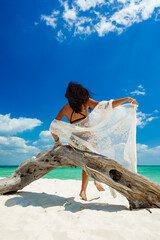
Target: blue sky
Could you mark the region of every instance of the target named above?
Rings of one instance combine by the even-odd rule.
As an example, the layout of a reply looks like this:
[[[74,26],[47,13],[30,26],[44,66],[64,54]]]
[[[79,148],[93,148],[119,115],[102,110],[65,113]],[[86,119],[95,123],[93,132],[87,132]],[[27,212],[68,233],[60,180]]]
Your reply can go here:
[[[159,64],[160,60],[160,0],[134,0],[130,1],[122,0],[117,1],[91,0],[76,0],[72,1],[46,0],[37,1],[26,0],[22,1],[0,0],[1,21],[0,42],[1,46],[0,63],[0,78],[1,82],[0,95],[0,165],[17,165],[41,151],[55,145],[48,131],[50,124],[60,109],[66,102],[64,95],[67,86],[70,81],[75,81],[83,85],[95,94],[93,98],[99,101],[103,100],[116,99],[128,96],[135,98],[139,103],[137,114],[137,140],[138,164],[145,165],[160,165],[160,106],[159,102],[160,74]]]

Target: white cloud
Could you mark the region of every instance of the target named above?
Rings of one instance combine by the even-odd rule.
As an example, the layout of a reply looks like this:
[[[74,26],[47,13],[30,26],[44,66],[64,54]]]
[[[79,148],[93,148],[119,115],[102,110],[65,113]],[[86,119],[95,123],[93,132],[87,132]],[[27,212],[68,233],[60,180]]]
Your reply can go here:
[[[68,2],[64,2],[64,9],[65,9],[63,13],[63,17],[65,21],[69,23],[71,26],[76,19],[77,17],[76,11],[76,8],[74,7],[71,9],[69,9]]]
[[[52,28],[56,28],[57,24],[56,23],[57,19],[53,17],[49,16],[42,15],[41,17],[41,21],[42,20],[46,21],[46,25],[49,26],[54,27]]]
[[[154,110],[154,113],[159,113],[159,111],[158,110]]]
[[[134,23],[138,23],[151,17],[155,9],[155,8],[160,7],[160,0],[137,0],[134,0],[125,2],[123,8],[119,10],[115,13],[113,15],[110,19],[118,24],[122,25],[126,28],[134,24]]]
[[[146,93],[146,92],[143,86],[141,85],[140,85],[137,87],[139,88],[129,93],[133,94],[131,95],[145,95]]]
[[[77,30],[76,28],[74,35],[79,35],[77,34],[83,35],[81,34],[86,35],[90,35],[91,33],[91,28],[89,26],[85,27],[81,26],[77,26]]]
[[[48,148],[52,148],[54,146],[55,142],[55,141],[52,136],[50,132],[51,131],[41,131],[39,135],[39,139],[33,143],[34,145],[35,146],[36,146],[41,149],[44,150]],[[60,140],[61,140],[63,144],[68,144],[68,142],[64,139],[61,138]]]
[[[66,37],[61,30],[59,32],[58,30],[57,37],[56,39],[60,42],[63,42],[66,38]]]
[[[154,120],[154,119],[158,119],[160,117],[150,117],[145,121],[150,122]]]
[[[142,85],[138,85],[138,88],[140,88],[144,90],[143,86]]]
[[[160,10],[158,10],[156,14],[155,20],[158,21],[160,21]]]
[[[75,22],[75,27],[74,36],[79,35],[89,35],[94,31],[93,28],[92,19],[87,17],[79,17],[76,23]]]
[[[153,113],[148,114],[140,112],[137,112],[137,127],[138,125],[141,129],[142,128],[150,122],[154,120],[159,118],[158,116],[154,116],[157,112],[158,111],[153,111]]]
[[[66,0],[59,0],[60,4],[61,11],[55,11],[49,16],[43,14],[40,19],[46,21],[46,25],[50,25],[55,29],[58,21],[61,21],[61,28],[56,32],[66,32],[66,38],[67,36],[67,31],[73,32],[73,36],[80,35],[89,35],[93,33],[97,32],[100,37],[104,36],[110,32],[116,32],[120,34],[129,27],[136,23],[144,21],[152,17],[153,13],[156,12],[155,20],[158,19],[159,13],[160,4],[160,0],[118,0],[116,1],[112,0],[108,1],[102,0],[74,0],[70,1]],[[84,23],[80,22],[82,18],[87,18],[92,20]],[[137,95],[144,95],[143,91],[138,90],[134,93]],[[58,14],[54,13],[58,12]],[[59,40],[59,38],[56,39]]]
[[[136,90],[130,93],[133,95],[143,95],[147,94],[143,91]]]
[[[36,26],[40,24],[38,22],[34,22],[35,27]]]
[[[137,147],[137,151],[140,153],[151,153],[156,155],[158,152],[159,156],[160,158],[160,146],[152,147],[154,148],[149,148],[148,145],[144,144],[139,144],[138,142]]]
[[[41,131],[39,135],[39,139],[33,143],[33,144],[39,148],[44,150],[44,149],[53,147],[53,146],[55,142],[50,132],[51,131]]]
[[[44,21],[45,21],[47,26],[52,26],[50,27],[56,28],[57,24],[57,16],[59,15],[59,11],[53,11],[51,15],[47,16],[45,15],[41,15],[41,20]]]
[[[110,22],[105,20],[105,18],[102,18],[100,22],[95,25],[95,29],[97,30],[98,34],[100,37],[105,35],[106,34],[110,32],[114,32],[116,29],[116,27]]]
[[[142,144],[137,144],[137,154],[138,158],[137,156],[138,161],[137,161],[139,165],[160,165],[160,146],[156,146],[156,147],[149,148],[148,145]]]
[[[27,144],[29,143],[22,138],[18,137],[10,137],[0,136],[0,164],[3,165],[8,165],[6,164],[13,165],[19,164],[23,161],[27,159],[32,157],[40,152],[40,149],[34,146],[30,145]]]
[[[8,135],[16,134],[20,132],[27,131],[25,130],[30,130],[36,127],[36,126],[40,126],[42,123],[41,121],[35,118],[36,119],[29,118],[25,118],[21,117],[17,119],[16,118],[12,118],[11,120],[10,114],[8,114],[4,115],[0,114],[0,133],[3,134],[10,134]]]
[[[0,136],[0,147],[1,151],[4,150],[2,151],[7,151],[7,153],[13,153],[13,151],[19,153],[27,153],[29,152],[36,153],[34,152],[38,153],[39,149],[38,149],[34,146],[29,146],[25,143],[27,143],[23,138],[17,137],[10,137]]]
[[[157,109],[155,110],[151,113],[144,113],[140,111],[137,111],[137,126],[141,128],[145,127],[149,122],[151,122],[156,119],[159,119],[159,116],[156,115],[160,112]],[[145,95],[146,93],[146,91],[142,85],[138,85],[136,90],[135,90],[131,92],[130,93],[130,94],[135,95]],[[125,91],[128,96],[128,91],[127,89],[123,89],[123,91]]]
[[[89,8],[94,8],[98,5],[105,4],[105,1],[103,0],[76,0],[74,1],[77,6],[80,7],[81,10],[84,11],[91,9]]]
[[[50,132],[51,131],[41,131],[39,135],[40,139],[46,142],[46,141],[50,141],[52,139],[53,140],[52,136]]]
[[[140,152],[138,153],[146,151],[148,148],[148,146],[144,144],[141,144],[137,143],[137,152]]]

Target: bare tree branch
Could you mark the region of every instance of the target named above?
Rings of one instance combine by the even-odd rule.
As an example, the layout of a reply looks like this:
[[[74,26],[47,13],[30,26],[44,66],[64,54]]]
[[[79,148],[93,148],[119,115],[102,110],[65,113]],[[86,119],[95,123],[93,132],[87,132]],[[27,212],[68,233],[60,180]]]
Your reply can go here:
[[[130,209],[147,208],[153,207],[158,208],[160,207],[160,185],[141,175],[132,172],[127,169],[115,161],[104,156],[94,153],[85,151],[81,151],[68,146],[61,145],[61,146],[43,151],[36,156],[23,162],[15,171],[12,175],[6,178],[0,180],[0,194],[9,194],[20,190],[32,182],[40,178],[52,170],[57,168],[68,167],[79,167],[86,171],[89,176],[99,181],[104,183],[118,191],[128,199],[130,205]]]

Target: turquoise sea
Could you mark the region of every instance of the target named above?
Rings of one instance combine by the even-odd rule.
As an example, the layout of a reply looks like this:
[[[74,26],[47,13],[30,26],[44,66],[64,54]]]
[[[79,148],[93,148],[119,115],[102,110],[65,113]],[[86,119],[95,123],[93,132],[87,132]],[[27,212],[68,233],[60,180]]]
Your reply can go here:
[[[41,178],[56,179],[60,179],[64,180],[68,179],[81,180],[81,171],[83,171],[79,168],[60,168],[50,172],[43,177]],[[154,181],[160,184],[160,166],[138,166],[138,173],[142,175],[147,177],[153,181]],[[16,170],[17,166],[0,166],[0,177],[7,177],[9,176]],[[90,178],[91,181],[94,179]]]

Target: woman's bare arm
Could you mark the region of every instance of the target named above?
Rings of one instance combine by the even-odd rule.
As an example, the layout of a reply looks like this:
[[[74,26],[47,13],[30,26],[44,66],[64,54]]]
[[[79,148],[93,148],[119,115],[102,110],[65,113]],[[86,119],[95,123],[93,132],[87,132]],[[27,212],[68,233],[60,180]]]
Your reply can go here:
[[[114,108],[128,101],[131,103],[138,105],[137,101],[134,99],[130,97],[124,97],[126,98],[116,99],[118,100],[113,100],[112,105],[113,109]],[[89,107],[94,108],[96,107],[99,102],[94,100],[90,98],[89,99],[88,103],[87,103]]]
[[[94,100],[90,98],[89,99],[87,103],[88,106],[92,108],[95,108],[99,102]]]
[[[124,103],[125,102],[129,101],[131,103],[138,105],[137,101],[134,99],[130,97],[124,97],[126,98],[116,99],[118,100],[113,100],[112,105],[113,109],[114,108]]]
[[[66,111],[65,110],[66,107],[64,106],[59,112],[55,119],[58,120],[62,120],[65,115]],[[60,143],[60,140],[57,141],[57,140],[59,137],[52,132],[53,133],[51,133],[53,137],[57,144]]]

